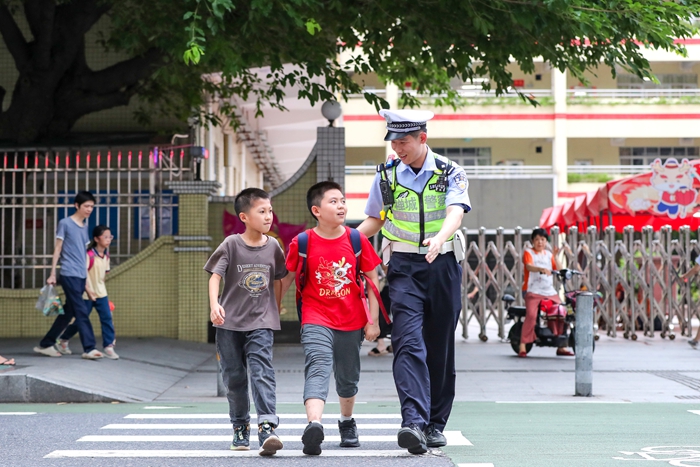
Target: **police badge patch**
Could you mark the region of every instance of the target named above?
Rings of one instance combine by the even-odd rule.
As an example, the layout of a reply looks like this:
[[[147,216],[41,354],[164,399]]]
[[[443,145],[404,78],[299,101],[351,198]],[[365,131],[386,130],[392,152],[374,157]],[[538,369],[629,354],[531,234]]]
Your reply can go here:
[[[454,180],[457,186],[461,191],[465,191],[467,187],[467,181],[466,176],[464,172],[460,172],[455,176]]]

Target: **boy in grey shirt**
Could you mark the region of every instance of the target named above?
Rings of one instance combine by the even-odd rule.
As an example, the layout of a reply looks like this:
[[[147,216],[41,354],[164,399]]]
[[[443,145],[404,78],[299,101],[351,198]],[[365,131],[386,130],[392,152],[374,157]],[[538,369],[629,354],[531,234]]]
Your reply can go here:
[[[274,430],[280,422],[276,412],[275,375],[272,363],[273,330],[280,330],[279,303],[281,297],[279,284],[270,282],[281,280],[287,273],[283,251],[278,242],[265,234],[271,229],[273,217],[269,195],[265,191],[255,188],[247,188],[237,195],[235,201],[236,214],[246,226],[245,233],[228,236],[212,255],[204,267],[206,271],[212,274],[209,283],[210,317],[216,329],[216,342],[224,384],[227,388],[231,422],[235,430],[231,450],[249,450],[250,420],[250,406],[248,392],[248,367],[250,371],[251,389],[258,416],[259,455],[272,456],[284,446]],[[223,290],[219,298],[220,282],[224,278]]]

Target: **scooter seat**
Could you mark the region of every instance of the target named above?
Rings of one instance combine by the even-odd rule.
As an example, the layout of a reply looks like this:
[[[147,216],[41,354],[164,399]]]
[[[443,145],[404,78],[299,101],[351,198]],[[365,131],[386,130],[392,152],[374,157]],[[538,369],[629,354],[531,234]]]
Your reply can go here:
[[[511,306],[508,310],[508,315],[514,318],[524,318],[526,315],[526,308],[523,306]]]

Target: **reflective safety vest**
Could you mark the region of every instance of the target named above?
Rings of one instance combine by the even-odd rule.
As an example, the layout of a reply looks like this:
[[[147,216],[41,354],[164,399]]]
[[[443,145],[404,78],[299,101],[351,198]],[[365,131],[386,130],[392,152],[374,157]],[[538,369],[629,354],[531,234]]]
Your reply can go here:
[[[381,231],[384,237],[393,241],[399,241],[416,246],[423,246],[423,241],[427,238],[434,237],[441,229],[447,214],[446,197],[448,183],[447,178],[454,169],[450,160],[444,157],[433,153],[437,168],[421,192],[417,192],[403,186],[397,182],[396,169],[399,161],[395,160],[379,165],[377,169],[383,180],[387,180],[390,184],[393,195],[393,202],[387,210],[385,223]],[[392,168],[392,178],[388,180],[387,171]]]

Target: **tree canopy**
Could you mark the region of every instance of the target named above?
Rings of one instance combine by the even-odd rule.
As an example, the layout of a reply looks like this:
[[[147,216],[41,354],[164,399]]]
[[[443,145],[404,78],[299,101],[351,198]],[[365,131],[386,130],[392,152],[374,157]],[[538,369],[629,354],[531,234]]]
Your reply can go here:
[[[691,20],[700,13],[700,0],[411,0],[179,0],[0,0],[0,33],[19,73],[9,105],[0,115],[0,139],[20,143],[37,142],[68,133],[78,119],[93,112],[127,104],[137,94],[146,107],[136,115],[145,122],[155,110],[186,119],[205,102],[206,95],[256,100],[259,106],[284,107],[284,89],[293,84],[300,86],[299,97],[315,102],[364,92],[352,74],[376,73],[381,79],[399,83],[410,82],[418,94],[403,94],[402,105],[417,105],[419,94],[437,95],[437,105],[459,105],[459,97],[448,83],[454,76],[466,81],[487,75],[491,80],[483,84],[501,94],[513,84],[508,65],[514,61],[524,73],[532,73],[539,58],[584,80],[584,71],[605,65],[614,73],[617,65],[641,77],[650,76],[650,65],[642,54],[643,47],[685,52],[677,40],[695,35]],[[86,33],[99,26],[101,47],[122,59],[103,69],[91,69],[85,57]],[[378,108],[387,104],[373,93],[364,94]],[[205,80],[202,75],[220,72],[220,81]],[[260,75],[250,69],[269,66],[269,75]],[[27,23],[30,34],[22,33],[22,25]],[[0,87],[0,100],[7,93]],[[233,114],[233,106],[223,109]]]

